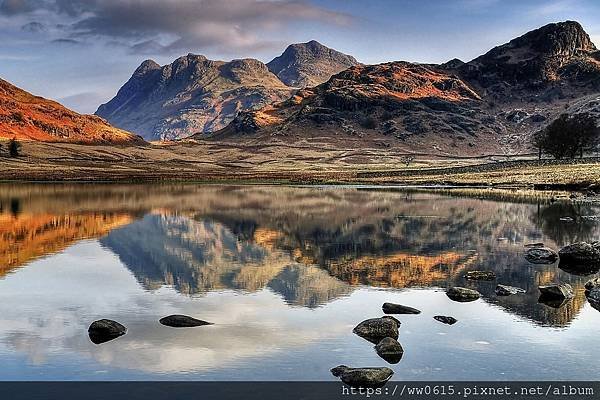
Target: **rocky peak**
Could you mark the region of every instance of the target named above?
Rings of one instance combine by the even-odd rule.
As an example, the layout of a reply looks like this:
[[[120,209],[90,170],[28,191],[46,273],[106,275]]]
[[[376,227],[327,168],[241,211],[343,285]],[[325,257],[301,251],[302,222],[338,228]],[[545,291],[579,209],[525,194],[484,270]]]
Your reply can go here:
[[[524,35],[509,42],[509,46],[518,47],[528,46],[532,49],[547,56],[574,56],[595,51],[596,49],[589,36],[578,22],[574,21],[564,21],[566,22],[552,23],[544,26],[535,30],[529,32]]]
[[[158,70],[162,67],[161,66],[153,60],[149,59],[147,60],[146,60],[135,70],[134,75],[139,75],[137,76],[145,75],[148,71]]]

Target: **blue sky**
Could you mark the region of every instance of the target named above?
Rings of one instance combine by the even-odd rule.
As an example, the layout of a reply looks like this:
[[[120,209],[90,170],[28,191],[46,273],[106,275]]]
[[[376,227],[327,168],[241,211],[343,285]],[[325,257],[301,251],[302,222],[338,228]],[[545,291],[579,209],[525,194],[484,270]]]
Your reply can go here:
[[[396,60],[427,62],[443,62],[455,57],[467,61],[527,31],[548,23],[570,19],[579,21],[596,43],[600,44],[600,2],[592,0],[553,0],[547,1],[479,0],[431,1],[383,0],[325,0],[321,1],[277,0],[0,0],[0,77],[38,95],[58,100],[77,111],[93,113],[100,103],[109,100],[143,60],[151,58],[162,64],[168,63],[178,56],[191,52],[205,55],[210,58],[226,60],[250,56],[266,62],[283,51],[287,44],[315,39],[326,45],[355,56],[362,63],[375,63]]]

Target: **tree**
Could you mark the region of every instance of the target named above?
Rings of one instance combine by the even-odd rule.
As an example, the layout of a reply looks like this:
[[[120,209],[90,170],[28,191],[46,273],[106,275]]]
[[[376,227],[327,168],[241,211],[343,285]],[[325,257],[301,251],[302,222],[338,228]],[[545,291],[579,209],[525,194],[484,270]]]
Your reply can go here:
[[[415,156],[404,156],[402,157],[401,158],[402,162],[405,163],[406,167],[410,167],[408,166],[415,160]]]
[[[19,157],[21,148],[21,144],[13,137],[9,142],[8,146],[9,152],[10,157]]]
[[[572,115],[564,114],[561,115],[543,130],[534,135],[533,143],[538,149],[540,158],[543,151],[550,154],[558,159],[567,158],[574,158],[578,155],[582,158],[584,151],[597,145],[600,133],[599,129],[596,125],[596,120],[592,115],[585,113]]]

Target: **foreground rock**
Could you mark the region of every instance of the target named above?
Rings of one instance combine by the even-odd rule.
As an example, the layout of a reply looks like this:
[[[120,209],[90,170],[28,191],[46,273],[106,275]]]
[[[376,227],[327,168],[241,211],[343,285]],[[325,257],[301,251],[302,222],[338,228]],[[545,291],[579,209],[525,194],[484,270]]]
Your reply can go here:
[[[541,292],[541,296],[548,299],[555,299],[559,300],[570,299],[574,297],[573,289],[570,284],[558,284],[543,286],[539,286],[539,291]]]
[[[160,319],[159,322],[163,325],[171,327],[194,327],[206,325],[212,325],[212,323],[197,319],[188,316],[182,315],[170,315]]]
[[[559,257],[558,253],[552,249],[545,247],[529,247],[525,253],[525,257],[528,262],[535,264],[552,264],[557,261]]]
[[[453,287],[448,289],[446,293],[448,297],[452,300],[460,302],[468,302],[476,300],[480,298],[480,293],[475,290],[462,287]]]
[[[518,294],[527,292],[526,291],[526,290],[516,287],[506,285],[498,284],[496,287],[495,291],[496,295],[501,296],[506,296]]]
[[[386,384],[388,380],[392,377],[393,372],[390,368],[384,367],[350,368],[344,365],[341,365],[331,369],[332,374],[346,384],[353,387],[381,387]]]
[[[595,273],[600,270],[600,242],[589,243],[583,242],[577,242],[564,247],[559,251],[560,261],[559,267],[568,272],[578,275],[587,275]]]
[[[390,303],[385,303],[383,304],[382,309],[384,313],[389,314],[419,314],[422,312],[419,310],[411,307],[398,304]]]
[[[115,321],[107,319],[103,319],[92,322],[88,329],[88,334],[92,342],[96,344],[100,344],[117,338],[121,336],[126,334],[127,328],[121,324]]]
[[[386,337],[379,342],[375,347],[377,354],[383,359],[391,364],[395,364],[400,361],[403,355],[404,351],[400,343],[395,339],[390,337]]]
[[[453,317],[449,316],[434,316],[433,318],[436,320],[445,324],[452,325],[459,321]]]
[[[398,331],[400,323],[397,319],[387,316],[379,318],[367,319],[356,326],[353,330],[355,334],[375,344],[379,343],[383,339],[387,337],[397,339],[399,334]]]
[[[468,271],[463,277],[469,280],[492,280],[496,279],[496,275],[494,272],[490,271]]]

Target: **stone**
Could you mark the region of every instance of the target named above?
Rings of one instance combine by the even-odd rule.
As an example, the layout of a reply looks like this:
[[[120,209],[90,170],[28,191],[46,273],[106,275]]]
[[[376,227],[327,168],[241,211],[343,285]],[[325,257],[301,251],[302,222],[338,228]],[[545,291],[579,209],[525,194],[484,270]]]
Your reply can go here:
[[[92,322],[88,329],[88,334],[91,341],[95,344],[100,344],[117,338],[121,336],[126,334],[127,328],[123,325],[115,321],[108,319],[103,319]]]
[[[452,325],[459,321],[453,317],[449,316],[445,316],[437,315],[439,316],[434,316],[433,318],[438,321],[445,324]]]
[[[589,275],[598,272],[600,269],[600,242],[586,243],[588,242],[578,242],[566,246],[560,249],[559,253],[560,259],[559,267],[568,272],[578,275]]]
[[[506,296],[518,294],[527,292],[525,290],[517,287],[499,284],[496,287],[495,291],[496,295],[501,296]]]
[[[194,327],[208,325],[212,325],[212,323],[197,319],[189,316],[183,315],[171,315],[161,318],[159,321],[162,325],[179,328],[186,327]]]
[[[384,367],[376,367],[354,368],[348,367],[344,365],[341,365],[331,369],[333,376],[339,377],[342,382],[352,387],[373,388],[381,387],[386,384],[393,374],[393,372],[390,368]]]
[[[382,309],[384,313],[389,314],[419,314],[422,312],[419,310],[411,307],[398,304],[390,303],[385,303],[383,304]]]
[[[552,249],[545,247],[532,247],[527,249],[525,253],[525,257],[528,262],[535,264],[552,264],[556,262],[559,257],[558,253]]]
[[[468,271],[464,276],[465,279],[472,280],[483,280],[490,281],[496,279],[496,274],[492,271]]]
[[[403,355],[404,351],[400,343],[395,339],[390,337],[386,337],[379,342],[375,347],[377,354],[383,359],[391,364],[395,364],[400,361]]]
[[[400,326],[400,322],[394,317],[385,317],[368,319],[358,324],[353,330],[355,334],[375,344],[379,343],[384,338],[389,337],[397,339],[399,334],[398,330]]]
[[[574,297],[573,289],[570,284],[563,283],[561,284],[555,284],[551,285],[539,286],[539,290],[542,296],[549,299],[570,299]]]
[[[452,300],[460,302],[468,302],[476,300],[480,298],[480,293],[475,290],[462,287],[453,287],[448,289],[446,293],[448,297]]]

